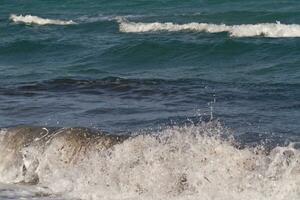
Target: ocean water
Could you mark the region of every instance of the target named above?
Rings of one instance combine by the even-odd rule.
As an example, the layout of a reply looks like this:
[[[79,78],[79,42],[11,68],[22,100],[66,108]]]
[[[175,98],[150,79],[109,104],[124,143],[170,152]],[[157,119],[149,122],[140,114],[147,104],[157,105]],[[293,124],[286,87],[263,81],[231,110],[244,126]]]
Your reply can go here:
[[[118,0],[110,1],[100,0],[28,1],[0,0],[0,199],[167,199],[262,199],[300,199],[300,10],[300,3],[295,0],[246,0],[190,0],[186,1],[170,0]]]

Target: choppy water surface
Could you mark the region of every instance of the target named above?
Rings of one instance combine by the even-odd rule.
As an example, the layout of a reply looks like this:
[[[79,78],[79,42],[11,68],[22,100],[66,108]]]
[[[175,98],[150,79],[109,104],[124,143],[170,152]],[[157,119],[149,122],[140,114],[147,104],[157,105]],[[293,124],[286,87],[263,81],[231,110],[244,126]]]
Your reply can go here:
[[[294,0],[278,1],[265,0],[261,1],[173,1],[169,0],[153,1],[135,0],[131,1],[73,0],[43,2],[35,0],[26,1],[2,0],[0,7],[0,144],[1,153],[0,166],[0,198],[7,199],[33,198],[40,199],[66,198],[93,199],[209,199],[299,199],[300,193],[299,151],[300,105],[300,3]]]

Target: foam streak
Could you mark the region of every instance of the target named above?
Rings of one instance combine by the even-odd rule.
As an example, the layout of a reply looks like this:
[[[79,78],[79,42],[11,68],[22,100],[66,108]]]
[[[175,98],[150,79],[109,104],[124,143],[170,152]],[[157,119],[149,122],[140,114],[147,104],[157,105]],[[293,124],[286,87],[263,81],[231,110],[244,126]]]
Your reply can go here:
[[[194,22],[185,24],[165,23],[161,23],[157,22],[153,23],[145,23],[137,22],[121,21],[119,26],[120,32],[131,33],[154,32],[162,31],[175,32],[183,31],[204,32],[213,33],[228,32],[231,37],[250,37],[261,36],[273,38],[284,37],[300,37],[300,25],[296,24],[281,24],[280,22],[274,23],[247,24],[237,25],[214,24],[204,23],[198,23]]]
[[[60,20],[54,19],[47,19],[36,16],[28,15],[17,15],[13,14],[10,16],[10,20],[16,23],[30,24],[43,25],[69,25],[76,24],[75,22],[71,20],[67,21]]]

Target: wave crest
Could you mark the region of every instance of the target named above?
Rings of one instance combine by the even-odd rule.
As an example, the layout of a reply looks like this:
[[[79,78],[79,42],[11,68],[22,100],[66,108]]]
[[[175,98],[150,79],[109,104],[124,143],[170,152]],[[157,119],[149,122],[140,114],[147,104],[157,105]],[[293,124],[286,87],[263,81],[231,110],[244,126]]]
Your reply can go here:
[[[129,21],[124,20],[119,22],[119,29],[121,32],[132,33],[150,32],[165,31],[173,32],[184,31],[189,31],[202,32],[215,33],[228,32],[231,37],[252,37],[259,36],[275,38],[280,37],[300,37],[300,25],[296,24],[281,24],[280,22],[274,23],[247,24],[237,25],[214,24],[204,23],[198,23],[194,22],[185,24],[163,23],[156,22],[154,23],[129,22]]]
[[[41,25],[69,25],[76,24],[75,22],[71,20],[67,21],[54,19],[47,19],[36,16],[28,15],[17,15],[14,14],[10,15],[10,20],[16,23],[32,24]]]
[[[0,132],[0,181],[8,183],[22,182],[41,185],[48,188],[51,193],[66,195],[71,198],[92,199],[192,199],[241,199],[299,199],[300,185],[300,152],[291,146],[285,147],[277,147],[270,152],[264,152],[263,150],[246,148],[242,149],[236,148],[233,141],[224,138],[226,130],[217,123],[211,122],[181,127],[170,127],[159,132],[131,137],[109,136],[86,129],[74,128],[64,129],[36,128],[32,127],[4,129]]]

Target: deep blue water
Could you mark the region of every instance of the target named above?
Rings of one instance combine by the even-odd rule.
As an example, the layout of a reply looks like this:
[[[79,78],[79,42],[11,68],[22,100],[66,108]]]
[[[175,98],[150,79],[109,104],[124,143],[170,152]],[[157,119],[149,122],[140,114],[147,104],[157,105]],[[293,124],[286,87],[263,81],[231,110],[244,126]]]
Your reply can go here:
[[[300,39],[296,37],[283,37],[269,38],[258,35],[254,37],[231,37],[227,32],[213,33],[192,31],[125,33],[120,31],[118,17],[133,22],[171,22],[181,24],[194,22],[233,25],[267,23],[300,24],[300,3],[295,0],[276,1],[266,0],[196,1],[147,0],[113,1],[87,0],[42,1],[34,0],[21,1],[15,0],[2,0],[0,4],[0,128],[20,125],[72,127],[90,127],[112,132],[129,132],[142,129],[162,127],[173,123],[184,124],[192,121],[209,120],[212,111],[214,119],[217,119],[236,134],[245,136],[245,140],[256,141],[266,137],[280,137],[284,140],[299,140],[300,114]],[[9,19],[11,14],[37,16],[45,19],[72,20],[78,24],[72,25],[46,25],[15,23]]]

